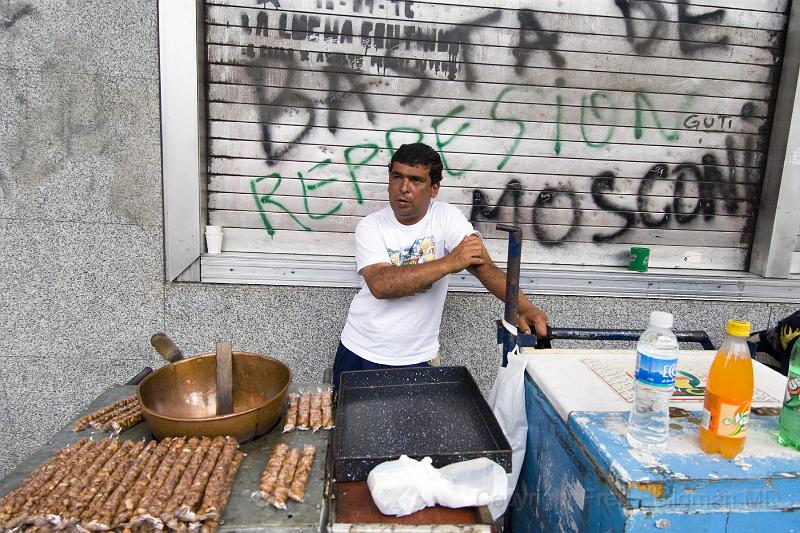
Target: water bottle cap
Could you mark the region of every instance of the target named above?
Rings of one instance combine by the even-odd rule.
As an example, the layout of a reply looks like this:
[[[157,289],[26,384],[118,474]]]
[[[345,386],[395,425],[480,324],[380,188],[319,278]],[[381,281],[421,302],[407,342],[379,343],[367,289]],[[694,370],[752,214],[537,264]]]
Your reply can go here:
[[[672,314],[668,312],[654,311],[650,313],[649,324],[656,327],[664,329],[671,329],[674,322],[674,318]]]
[[[740,337],[749,337],[751,329],[751,323],[747,321],[737,320],[732,319],[727,322],[726,332],[730,335]]]

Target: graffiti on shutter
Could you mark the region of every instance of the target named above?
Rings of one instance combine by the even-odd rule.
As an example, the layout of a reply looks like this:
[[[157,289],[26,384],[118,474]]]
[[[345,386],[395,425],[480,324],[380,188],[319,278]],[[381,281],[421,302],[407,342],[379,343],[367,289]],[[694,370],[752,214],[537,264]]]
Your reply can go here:
[[[206,5],[209,207],[211,222],[225,226],[229,249],[317,255],[352,255],[354,227],[362,217],[386,205],[387,162],[401,143],[423,141],[441,151],[445,178],[438,198],[456,205],[483,235],[491,251],[503,258],[504,234],[494,229],[497,222],[514,222],[524,227],[524,263],[608,266],[625,265],[630,246],[651,246],[651,267],[745,270],[755,222],[768,138],[773,89],[780,64],[787,0],[748,0],[689,1],[587,0],[505,0],[421,2],[402,0],[216,0]]]

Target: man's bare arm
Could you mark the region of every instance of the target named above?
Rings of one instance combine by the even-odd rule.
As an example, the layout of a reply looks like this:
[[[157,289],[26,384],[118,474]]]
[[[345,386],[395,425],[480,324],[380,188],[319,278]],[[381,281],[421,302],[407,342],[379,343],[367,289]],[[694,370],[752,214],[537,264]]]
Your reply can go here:
[[[448,274],[458,272],[472,266],[480,265],[485,260],[481,249],[484,247],[477,236],[468,236],[448,255],[443,258],[415,265],[395,266],[388,263],[373,264],[363,268],[360,272],[373,295],[377,299],[397,298],[411,295],[429,288],[432,284]]]
[[[483,260],[481,264],[470,266],[467,270],[476,277],[488,291],[501,300],[505,300],[506,282],[506,274],[493,263],[481,241]],[[520,289],[518,296],[518,309],[519,321],[518,326],[522,333],[530,333],[533,329],[538,336],[545,336],[548,320],[547,315],[540,309],[531,303]]]

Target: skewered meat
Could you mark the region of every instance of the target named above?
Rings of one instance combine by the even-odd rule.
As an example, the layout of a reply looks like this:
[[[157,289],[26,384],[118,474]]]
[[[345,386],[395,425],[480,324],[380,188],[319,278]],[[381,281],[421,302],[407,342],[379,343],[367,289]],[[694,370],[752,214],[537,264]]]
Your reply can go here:
[[[210,478],[215,469],[217,461],[223,450],[224,446],[227,441],[223,436],[214,438],[208,451],[200,466],[188,492],[185,496],[178,512],[178,517],[184,520],[192,521],[196,520],[195,512],[198,510],[198,506],[201,502]]]
[[[230,496],[234,479],[239,468],[244,455],[241,451],[236,451],[232,460],[225,478],[225,485],[220,495],[220,499],[215,505],[218,510],[217,514],[207,521],[201,528],[201,532],[206,533],[215,533],[219,526],[221,516],[226,506]]]
[[[109,496],[119,484],[133,462],[139,455],[146,444],[142,441],[126,441],[115,456],[110,459],[92,483],[96,486],[98,485],[97,492],[81,514],[81,519],[86,522],[99,518],[104,504]]]
[[[122,446],[119,440],[103,439],[96,444],[101,449],[100,453],[88,469],[76,472],[76,478],[81,479],[76,484],[77,488],[82,487],[77,496],[69,499],[68,515],[77,517],[89,503],[98,490],[95,484],[105,477],[106,471],[104,467],[115,456]],[[113,468],[113,463],[109,468]]]
[[[288,489],[295,472],[300,456],[300,450],[295,448],[290,450],[284,462],[280,472],[273,492],[269,502],[277,508],[285,510],[288,497]]]
[[[138,402],[136,396],[131,396],[85,416],[76,421],[74,427],[74,431],[81,431],[87,427],[89,423],[110,413],[130,404]]]
[[[156,441],[149,441],[136,457],[132,457],[127,470],[122,478],[116,486],[111,494],[105,502],[100,510],[99,516],[94,524],[90,522],[87,528],[95,530],[104,530],[109,528],[113,525],[112,520],[124,496],[133,485],[139,474],[146,465],[150,457],[157,445]]]
[[[71,445],[60,450],[37,468],[13,490],[0,500],[0,527],[19,511],[29,498],[40,493],[42,488],[58,471],[62,471],[80,451],[83,447],[90,443],[89,439],[84,438]]]
[[[284,433],[294,431],[296,428],[298,415],[299,401],[299,396],[296,392],[289,394],[289,404],[287,411],[285,422],[283,430]]]
[[[288,491],[288,496],[293,500],[300,502],[304,502],[304,496],[305,488],[313,463],[316,452],[316,447],[312,445],[308,444],[303,447],[303,454],[299,462]]]
[[[183,474],[177,484],[169,500],[164,507],[161,516],[162,522],[172,528],[174,528],[176,521],[176,516],[181,504],[191,487],[197,473],[213,441],[208,438],[202,438],[199,444],[196,448]]]
[[[180,451],[178,456],[159,490],[153,502],[149,508],[146,516],[147,522],[157,528],[161,525],[160,515],[165,506],[169,501],[179,481],[192,458],[200,442],[199,437],[191,437],[184,445]]]
[[[304,430],[309,430],[310,404],[310,393],[304,393],[301,398],[299,403],[298,412],[298,418],[297,429]]]
[[[225,483],[227,471],[231,466],[238,444],[236,440],[230,437],[226,437],[226,441],[221,454],[206,487],[204,496],[197,517],[202,520],[216,515],[220,510],[216,507],[225,488]]]
[[[149,513],[149,511],[157,497],[160,489],[170,472],[173,466],[179,458],[182,450],[186,442],[182,436],[173,440],[167,453],[164,457],[149,484],[145,490],[137,507],[136,512],[132,520],[132,524],[140,524]]]
[[[147,463],[142,469],[139,475],[128,493],[124,496],[120,506],[117,510],[116,514],[112,522],[115,525],[128,523],[131,518],[143,496],[150,484],[157,470],[163,459],[169,451],[173,443],[174,439],[168,438],[164,438],[157,446],[149,458]]]
[[[334,428],[334,423],[332,411],[332,393],[329,389],[328,391],[322,393],[322,428],[328,430]]]
[[[318,431],[322,426],[321,397],[321,393],[311,393],[310,406],[309,425],[314,432]]]
[[[283,463],[288,451],[288,445],[282,443],[274,448],[269,459],[266,467],[261,477],[261,482],[259,488],[259,493],[262,498],[266,499],[270,497],[274,489]]]
[[[137,405],[137,408],[128,412],[126,415],[113,419],[104,426],[104,431],[110,431],[116,435],[140,423],[143,419],[143,415],[141,410]]]

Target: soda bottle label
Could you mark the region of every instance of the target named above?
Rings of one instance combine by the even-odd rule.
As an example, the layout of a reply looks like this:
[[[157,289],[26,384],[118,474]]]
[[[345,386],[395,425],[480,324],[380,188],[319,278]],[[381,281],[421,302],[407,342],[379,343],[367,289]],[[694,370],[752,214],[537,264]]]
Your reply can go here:
[[[635,377],[638,381],[652,386],[663,387],[674,387],[677,371],[677,358],[669,359],[658,359],[637,351],[637,365]]]
[[[800,376],[790,376],[790,380],[788,378],[786,391],[783,405],[785,409],[789,409],[796,412],[800,412]]]
[[[750,411],[751,401],[737,402],[723,399],[706,390],[706,398],[701,421],[701,425],[705,430],[717,435],[730,438],[745,438]]]

